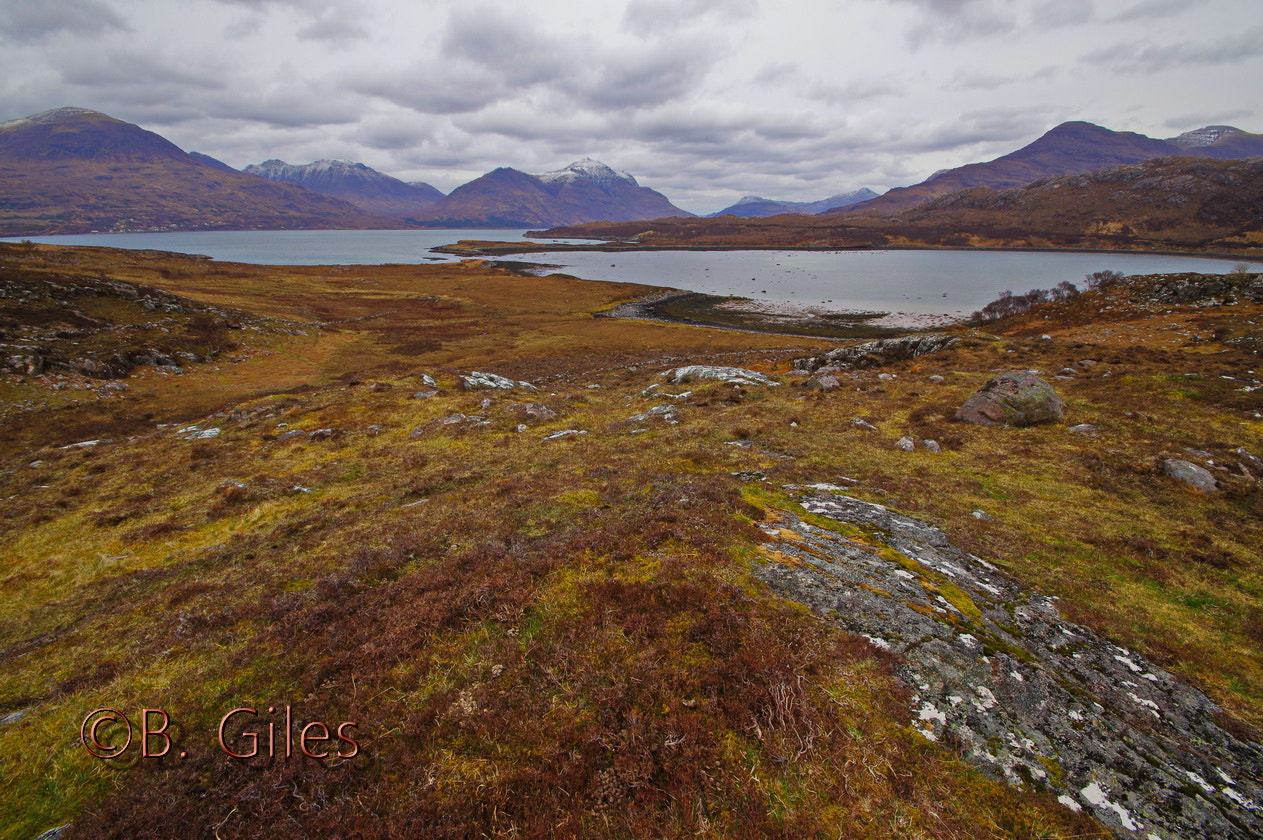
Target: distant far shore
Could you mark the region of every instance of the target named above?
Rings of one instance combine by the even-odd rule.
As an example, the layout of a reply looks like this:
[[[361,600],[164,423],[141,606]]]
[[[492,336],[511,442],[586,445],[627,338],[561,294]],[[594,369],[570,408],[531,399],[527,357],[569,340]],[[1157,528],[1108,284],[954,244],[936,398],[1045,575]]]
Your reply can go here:
[[[551,252],[716,251],[882,252],[887,251],[921,251],[1074,253],[1126,254],[1204,258],[1231,261],[1263,261],[1263,253],[1235,252],[1206,252],[1191,250],[1128,249],[1018,246],[974,246],[886,245],[827,246],[819,245],[734,245],[638,244],[609,240],[594,240],[592,244],[515,242],[463,240],[453,244],[436,247],[433,251],[457,256],[474,257]],[[540,235],[538,231],[529,231],[527,235]]]

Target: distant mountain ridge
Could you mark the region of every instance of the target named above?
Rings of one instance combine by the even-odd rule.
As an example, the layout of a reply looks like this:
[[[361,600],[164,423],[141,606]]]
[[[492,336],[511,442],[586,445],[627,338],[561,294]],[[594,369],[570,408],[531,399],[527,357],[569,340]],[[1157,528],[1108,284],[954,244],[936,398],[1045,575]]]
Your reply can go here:
[[[498,168],[460,187],[413,219],[419,223],[440,227],[520,227],[574,224],[595,221],[629,221],[694,215],[675,206],[662,194],[638,184],[634,177],[590,158],[585,158],[556,171],[533,175],[506,167]]]
[[[270,159],[262,163],[247,166],[241,171],[273,181],[294,184],[313,191],[348,201],[366,212],[378,215],[404,219],[417,215],[444,197],[443,193],[431,185],[420,182],[409,184],[357,162],[324,159],[303,165],[292,165],[278,159]]]
[[[880,197],[828,212],[843,214],[859,213],[888,215],[900,213],[926,201],[963,189],[982,187],[997,189],[1016,188],[1046,177],[1077,174],[1137,163],[1164,156],[1179,155],[1228,159],[1263,155],[1263,135],[1251,134],[1229,126],[1212,126],[1188,132],[1170,140],[1162,140],[1131,132],[1117,132],[1088,122],[1074,121],[1060,124],[1026,146],[991,161],[975,163],[939,172],[919,184],[892,189]]]
[[[238,172],[203,156],[190,155],[156,133],[86,108],[59,108],[0,124],[0,234],[9,235],[135,230],[370,228],[396,227],[398,223],[368,214],[346,202],[289,184],[279,184]]]
[[[708,216],[712,217],[731,215],[746,218],[771,216],[792,213],[814,215],[874,198],[879,195],[867,187],[847,193],[836,194],[825,199],[812,202],[801,202],[770,200],[754,195],[744,196],[732,205]]]

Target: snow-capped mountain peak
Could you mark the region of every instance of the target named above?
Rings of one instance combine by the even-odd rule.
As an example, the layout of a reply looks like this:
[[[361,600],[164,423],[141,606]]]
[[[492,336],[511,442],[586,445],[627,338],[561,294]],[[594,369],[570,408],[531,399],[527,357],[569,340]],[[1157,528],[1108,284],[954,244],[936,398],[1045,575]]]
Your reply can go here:
[[[1218,125],[1209,126],[1186,132],[1171,140],[1173,142],[1185,148],[1205,147],[1213,144],[1226,135],[1237,133],[1241,133],[1239,129],[1229,126]]]
[[[619,180],[624,181],[634,186],[639,186],[634,177],[626,172],[615,170],[602,162],[586,157],[568,165],[563,169],[534,175],[540,180],[546,183],[563,182],[572,182],[580,179],[591,180],[599,183]]]

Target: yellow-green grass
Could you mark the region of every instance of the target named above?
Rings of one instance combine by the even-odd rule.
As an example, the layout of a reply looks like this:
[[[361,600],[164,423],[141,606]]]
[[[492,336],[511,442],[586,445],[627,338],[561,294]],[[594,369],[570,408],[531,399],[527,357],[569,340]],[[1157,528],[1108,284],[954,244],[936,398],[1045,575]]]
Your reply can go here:
[[[1240,351],[1196,345],[1156,351],[1025,338],[1017,328],[971,338],[947,353],[856,375],[835,392],[693,383],[683,400],[640,396],[672,364],[710,360],[756,366],[787,381],[790,339],[592,318],[590,311],[638,292],[559,279],[541,283],[484,267],[348,269],[338,274],[378,278],[371,297],[320,279],[329,269],[273,269],[160,260],[170,278],[137,258],[87,253],[84,271],[114,267],[131,278],[269,317],[312,319],[382,307],[387,317],[290,336],[281,330],[238,337],[243,362],[192,366],[183,377],[133,376],[132,390],[153,395],[121,406],[128,432],[94,448],[62,450],[64,428],[29,424],[26,438],[10,443],[0,474],[0,507],[7,538],[0,552],[0,713],[29,709],[23,721],[0,728],[0,835],[25,838],[90,811],[87,834],[153,817],[222,827],[221,836],[247,836],[254,817],[307,819],[297,798],[261,804],[260,791],[286,788],[320,800],[344,833],[455,821],[496,835],[552,824],[571,835],[1062,837],[1090,835],[1093,827],[1043,797],[999,787],[916,734],[882,655],[769,594],[750,573],[760,536],[751,519],[792,503],[774,492],[783,484],[855,479],[855,495],[905,510],[941,526],[954,541],[1053,596],[1068,615],[1158,659],[1203,687],[1246,723],[1263,722],[1259,489],[1242,476],[1217,497],[1195,496],[1155,473],[1155,458],[1194,448],[1263,450],[1263,427],[1240,407],[1230,384],[1181,377],[1251,363]],[[360,719],[368,761],[324,769],[298,764],[242,768],[214,751],[214,724],[232,706],[287,703],[326,720]],[[1055,381],[1069,406],[1067,421],[1100,424],[1098,436],[1073,435],[1062,426],[990,430],[950,421],[955,407],[1000,367],[1055,369],[1089,356],[1103,359],[1090,378]],[[114,770],[86,757],[76,740],[81,716],[98,705],[167,707],[184,726],[188,759]],[[539,382],[540,393],[462,392],[455,373],[484,368]],[[220,436],[191,442],[158,423],[197,419],[228,406],[238,413],[204,419]],[[439,348],[397,350],[413,318],[431,317]],[[415,295],[461,296],[449,318],[428,314]],[[894,449],[904,433],[943,442],[943,455]],[[630,417],[668,400],[679,408],[679,425]],[[558,418],[530,422],[514,405],[544,402]],[[276,439],[285,430],[336,429],[327,440]],[[439,377],[439,395],[413,400],[423,371]],[[456,412],[486,417],[487,426],[435,422]],[[545,442],[545,434],[566,428],[588,434]],[[251,293],[271,271],[289,278]],[[1223,318],[1257,317],[1248,307],[1233,307]]]

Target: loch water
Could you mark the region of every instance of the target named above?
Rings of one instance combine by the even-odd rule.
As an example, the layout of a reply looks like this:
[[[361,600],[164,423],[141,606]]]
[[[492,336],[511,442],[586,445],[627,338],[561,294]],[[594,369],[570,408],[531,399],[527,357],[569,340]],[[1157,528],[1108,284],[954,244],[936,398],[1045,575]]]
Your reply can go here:
[[[540,273],[560,272],[592,280],[641,283],[712,294],[746,297],[767,303],[839,311],[871,311],[928,314],[967,315],[1008,290],[1017,294],[1065,281],[1081,284],[1086,274],[1109,269],[1130,275],[1177,272],[1229,273],[1240,260],[1144,254],[1037,251],[930,251],[926,250],[796,251],[743,251],[561,251],[508,256],[502,259],[548,264]],[[161,250],[205,255],[221,261],[284,265],[421,264],[454,260],[430,249],[462,240],[526,241],[525,230],[340,230],[336,231],[258,231],[107,234],[31,237],[35,242]],[[1252,271],[1263,271],[1263,263],[1246,262]]]

